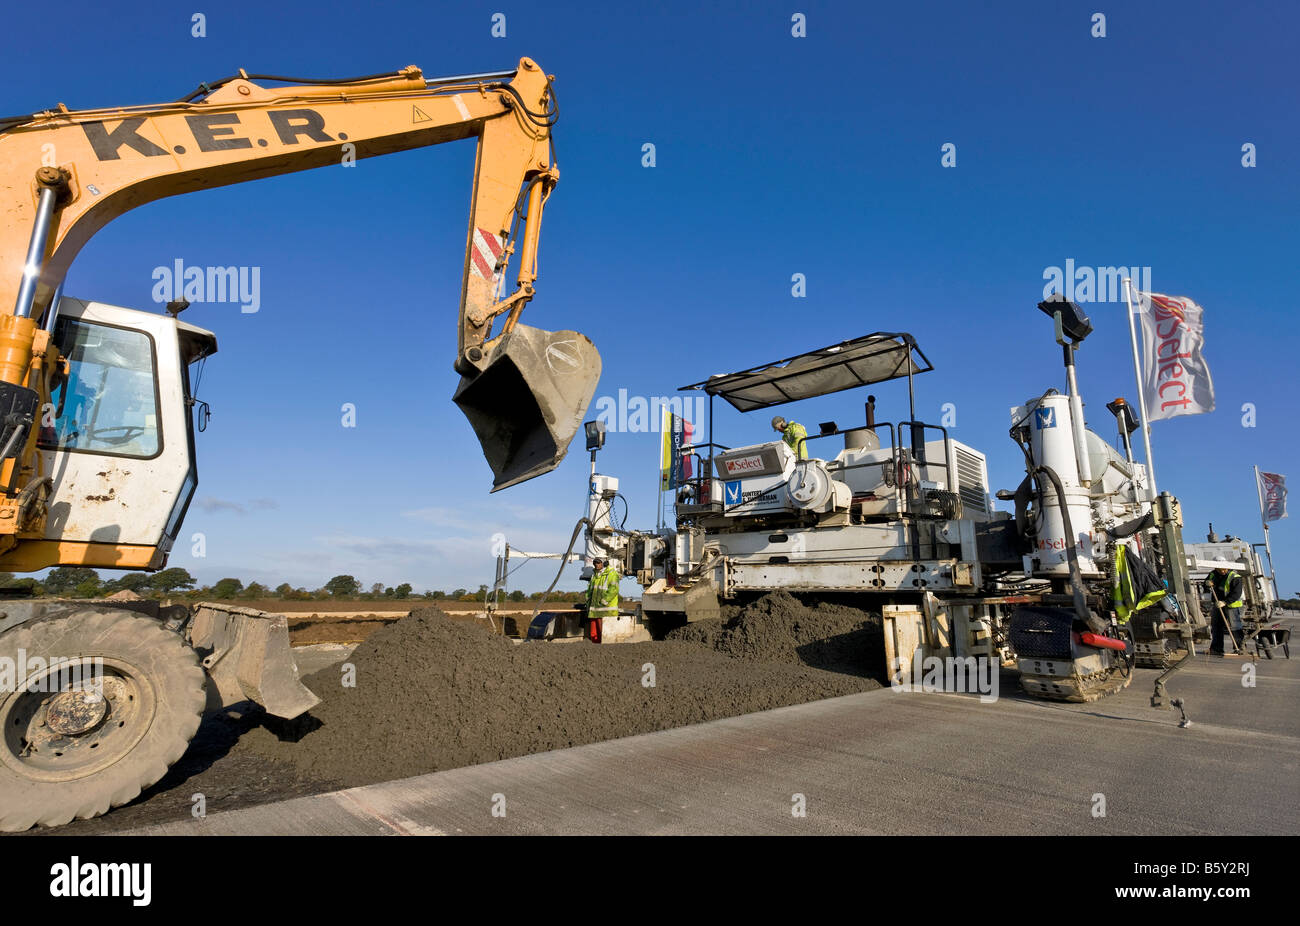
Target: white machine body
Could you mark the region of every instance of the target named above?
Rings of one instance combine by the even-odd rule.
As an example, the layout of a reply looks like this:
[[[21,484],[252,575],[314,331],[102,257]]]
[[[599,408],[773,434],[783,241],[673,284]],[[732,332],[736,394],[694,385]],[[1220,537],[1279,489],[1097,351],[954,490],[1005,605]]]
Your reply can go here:
[[[618,494],[619,480],[615,477],[593,473],[590,479],[587,512],[589,526],[585,533],[584,564],[583,578],[589,577],[592,560],[597,556],[603,556],[618,569],[623,565],[616,554],[622,547],[612,542],[618,538],[610,517],[614,499]]]
[[[1096,549],[1090,490],[1081,484],[1072,427],[1069,396],[1057,394],[1038,398],[1012,410],[1013,422],[1026,421],[1029,427],[1031,452],[1034,462],[1055,472],[1063,488],[1080,569],[1084,576],[1099,576],[1102,572],[1095,559],[1105,551]],[[1055,488],[1049,479],[1040,475],[1041,498],[1035,550],[1024,558],[1025,573],[1039,577],[1069,575],[1067,531]]]
[[[715,491],[721,495],[722,513],[731,518],[804,511],[825,514],[849,510],[869,518],[898,516],[904,508],[898,480],[960,495],[964,517],[982,521],[993,517],[988,495],[987,461],[983,454],[957,441],[932,440],[925,443],[927,464],[910,463],[901,474],[893,448],[876,445],[845,447],[832,461],[815,458],[800,461],[782,440],[732,449],[715,457]]]

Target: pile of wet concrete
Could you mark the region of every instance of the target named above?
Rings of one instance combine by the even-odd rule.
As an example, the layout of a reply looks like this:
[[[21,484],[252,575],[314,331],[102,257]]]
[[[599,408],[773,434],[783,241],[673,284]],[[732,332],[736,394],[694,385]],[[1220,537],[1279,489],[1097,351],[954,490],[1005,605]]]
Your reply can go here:
[[[781,592],[724,614],[721,620],[684,627],[662,642],[595,646],[584,642],[516,644],[472,624],[453,622],[436,609],[421,610],[372,634],[340,665],[307,676],[303,682],[323,699],[293,742],[267,728],[249,731],[236,747],[351,786],[573,746],[878,688],[870,674],[880,663],[880,620],[853,608],[830,604],[806,605]]]
[[[732,657],[754,661],[792,663],[863,677],[879,677],[885,665],[881,617],[849,605],[818,599],[811,604],[783,591],[768,594],[744,606],[723,607],[721,619],[690,624],[670,632],[667,639],[695,643]]]

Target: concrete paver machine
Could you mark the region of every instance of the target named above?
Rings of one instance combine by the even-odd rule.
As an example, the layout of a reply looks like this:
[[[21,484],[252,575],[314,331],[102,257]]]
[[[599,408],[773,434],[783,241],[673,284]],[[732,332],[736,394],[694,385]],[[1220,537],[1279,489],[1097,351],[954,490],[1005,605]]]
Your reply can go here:
[[[1086,319],[1075,305],[1060,300],[1039,306],[1054,318],[1067,361],[1068,394],[1052,389],[1012,411],[1011,435],[1025,457],[1026,477],[1018,488],[996,496],[1014,503],[1014,513],[994,509],[989,497],[986,455],[916,415],[914,377],[933,368],[911,334],[880,332],[683,387],[721,398],[742,412],[758,411],[896,380],[908,382],[908,416],[892,422],[877,419],[875,395],[866,396],[864,423],[843,427],[831,420],[807,430],[807,459],[782,439],[732,448],[709,440],[686,448],[698,473],[677,489],[674,526],[658,532],[620,532],[597,524],[594,541],[643,585],[642,620],[653,636],[686,622],[718,617],[721,602],[738,602],[778,589],[812,596],[854,596],[859,606],[882,613],[888,675],[904,672],[916,655],[1016,663],[1024,690],[1040,698],[1089,701],[1127,685],[1135,664],[1170,666],[1189,632],[1204,629],[1187,577],[1177,500],[1167,494],[1151,499],[1144,466],[1134,462],[1126,439],[1122,453],[1085,427],[1072,359],[1079,340],[1062,331],[1061,316]],[[1111,407],[1122,430],[1133,417],[1121,399]]]

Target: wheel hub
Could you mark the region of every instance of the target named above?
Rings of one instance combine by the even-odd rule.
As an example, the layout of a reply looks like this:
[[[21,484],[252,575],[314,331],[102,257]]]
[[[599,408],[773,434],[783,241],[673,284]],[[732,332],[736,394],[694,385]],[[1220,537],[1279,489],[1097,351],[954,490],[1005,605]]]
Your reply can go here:
[[[108,702],[101,693],[92,689],[65,691],[54,696],[46,705],[46,724],[54,733],[65,736],[71,736],[83,734],[100,723],[106,715]]]
[[[94,663],[81,666],[85,671],[76,687],[58,691],[58,678],[46,677],[69,669],[68,665],[34,675],[24,682],[23,690],[0,705],[0,762],[34,780],[69,780],[94,773],[128,754],[149,728],[157,703],[151,686],[135,666],[121,659],[93,657]]]

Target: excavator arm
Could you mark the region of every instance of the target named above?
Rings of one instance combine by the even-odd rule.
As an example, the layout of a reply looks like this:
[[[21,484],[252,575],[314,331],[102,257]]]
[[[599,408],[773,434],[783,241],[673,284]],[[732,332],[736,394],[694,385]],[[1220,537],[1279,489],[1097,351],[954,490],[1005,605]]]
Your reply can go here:
[[[542,210],[558,178],[549,137],[557,112],[550,78],[526,58],[515,71],[427,81],[418,69],[343,81],[290,81],[243,74],[210,84],[171,104],[76,112],[64,107],[0,121],[0,498],[0,568],[25,571],[64,565],[154,570],[163,568],[197,484],[188,370],[217,347],[212,333],[161,314],[61,297],[62,280],[80,248],[104,225],[127,210],[162,197],[462,139],[478,139],[459,311],[456,369],[462,376],[454,397],[477,433],[499,489],[550,471],[562,460],[600,377],[600,359],[590,341],[574,331],[550,332],[522,325],[519,316],[533,295]],[[33,666],[0,693],[0,832],[95,815],[151,786],[186,748],[205,708],[255,701],[277,716],[295,718],[319,701],[299,680],[285,617],[217,603],[188,607],[32,599],[6,602],[0,613],[0,660]],[[85,683],[47,677],[75,664]],[[507,265],[517,261],[513,291],[505,292]],[[392,183],[400,191],[412,182],[399,174]]]
[[[427,81],[416,67],[373,77],[269,87],[256,83],[283,80],[244,74],[206,85],[174,103],[85,111],[59,108],[0,121],[0,312],[13,305],[12,315],[0,316],[0,383],[31,390],[44,408],[60,362],[47,337],[64,275],[81,247],[104,225],[128,210],[163,197],[468,138],[478,139],[459,312],[456,369],[462,377],[454,399],[470,419],[494,474],[494,491],[548,472],[562,460],[598,381],[601,360],[589,340],[574,331],[548,332],[518,324],[520,313],[533,295],[542,209],[559,176],[551,156],[550,132],[557,113],[550,77],[526,57],[514,71]],[[0,464],[0,485],[14,505],[35,472],[35,427],[28,426],[24,448]],[[0,414],[21,420],[29,403],[5,394]],[[507,265],[518,260],[513,292],[503,292]],[[27,520],[32,509],[30,493],[24,510],[0,518]]]

